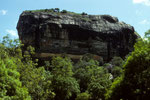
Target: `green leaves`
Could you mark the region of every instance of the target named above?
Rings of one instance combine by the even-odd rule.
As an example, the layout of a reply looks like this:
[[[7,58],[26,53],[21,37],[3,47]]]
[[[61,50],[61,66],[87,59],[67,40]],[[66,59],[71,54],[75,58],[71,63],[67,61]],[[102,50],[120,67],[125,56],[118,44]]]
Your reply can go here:
[[[53,69],[52,68],[52,73],[55,75],[67,76],[68,77],[73,75],[72,68],[72,63],[70,59],[66,57],[65,58],[57,57],[53,57],[52,61],[52,65]]]
[[[65,57],[66,58],[58,57],[54,57],[52,60],[52,67],[53,65],[52,72],[53,76],[52,85],[56,94],[55,99],[58,100],[64,100],[68,99],[72,96],[78,94],[80,92],[79,87],[79,85],[75,78],[72,77],[73,74],[72,69],[72,63],[70,59]]]
[[[23,87],[22,88],[22,84],[20,80],[19,79],[20,75],[18,71],[17,73],[17,67],[13,61],[13,59],[9,58],[9,59],[7,58],[3,60],[1,58],[0,63],[0,99],[7,99],[5,98],[9,99],[7,98],[14,100],[18,99],[25,100],[30,100],[30,95],[29,97],[28,92],[27,88]]]
[[[77,82],[74,78],[70,77],[56,76],[55,76],[53,80],[53,84],[52,82],[54,90],[56,94],[55,100],[56,99],[57,100],[61,100],[59,99],[64,100],[68,99],[74,94],[78,94],[80,92],[78,83]]]
[[[146,40],[150,41],[150,30],[147,30],[149,31],[145,32],[145,36],[144,37]]]
[[[29,89],[28,90],[33,100],[38,100],[53,99],[55,95],[55,94],[52,90],[52,86],[51,86],[52,84],[51,79],[52,81],[52,76],[50,72],[45,70],[45,69],[46,68],[42,67],[37,68],[37,63],[33,61],[32,62],[31,54],[35,53],[34,52],[34,49],[31,47],[30,46],[27,52],[31,52],[29,54],[25,54],[24,57],[23,61],[17,62],[16,62],[18,66],[18,70],[21,74],[20,79],[22,82],[23,86],[24,86]]]
[[[106,96],[106,100],[116,100],[121,99],[125,100],[129,99],[140,100],[145,100],[148,98],[150,98],[149,93],[150,95],[150,78],[149,80],[150,74],[150,37],[149,39],[150,29],[149,31],[145,33],[145,38],[143,39],[139,39],[137,43],[134,45],[134,49],[135,49],[127,59],[127,60],[124,65],[124,72],[121,76],[121,77],[114,81],[110,89],[109,91],[108,89]]]
[[[80,91],[84,93],[85,91],[89,92],[90,95],[93,100],[104,99],[104,95],[106,91],[106,89],[110,87],[111,84],[110,75],[107,71],[107,70],[102,67],[98,66],[97,61],[95,61],[91,59],[92,60],[86,60],[88,61],[82,60],[80,60],[79,64],[78,62],[78,66],[75,70],[75,72],[74,76],[78,81],[80,85]],[[79,96],[78,98],[80,98]]]
[[[102,67],[97,67],[96,69],[95,67],[94,73],[91,78],[90,83],[88,85],[88,89],[87,89],[91,95],[94,100],[97,100],[101,98],[102,99],[104,99],[104,95],[106,91],[106,89],[110,87],[111,84],[110,75],[109,73],[106,73]]]
[[[91,97],[89,93],[85,92],[78,94],[76,99],[74,100],[90,100]]]
[[[0,99],[15,100],[30,100],[31,98],[34,100],[40,100],[53,99],[56,93],[52,92],[52,88],[51,83],[52,85],[51,79],[52,81],[52,76],[50,72],[46,71],[43,67],[36,68],[37,66],[37,62],[33,61],[31,57],[34,53],[34,48],[30,46],[28,47],[27,48],[26,54],[22,55],[22,53],[21,46],[22,46],[18,40],[10,40],[8,36],[6,36],[3,41],[4,42],[0,43]]]

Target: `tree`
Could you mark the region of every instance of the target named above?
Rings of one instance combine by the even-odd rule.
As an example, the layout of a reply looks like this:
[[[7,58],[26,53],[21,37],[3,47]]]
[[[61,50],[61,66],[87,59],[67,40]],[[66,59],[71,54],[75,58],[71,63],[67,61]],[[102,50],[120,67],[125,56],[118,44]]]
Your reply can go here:
[[[59,8],[55,8],[54,10],[55,12],[59,12],[61,10]]]
[[[150,47],[149,32],[145,34],[147,39],[139,39],[139,41],[135,44],[134,49],[135,49],[132,53],[128,58],[124,65],[124,71],[123,75],[119,78],[119,80],[114,81],[113,85],[112,85],[110,90],[108,90],[106,97],[106,99],[111,100],[117,100],[121,99],[125,100],[129,99],[134,100],[148,100],[146,99],[150,98],[149,93],[150,95],[150,78],[149,80],[150,74]]]
[[[22,66],[21,70],[23,70],[19,72],[21,72],[21,80],[23,84],[27,89],[28,87],[29,93],[30,93],[33,100],[40,100],[53,99],[55,95],[54,91],[53,93],[52,90],[52,84],[51,79],[52,81],[52,75],[49,73],[51,72],[45,71],[44,67],[34,68],[36,67],[28,66]]]
[[[123,71],[124,70],[120,67],[116,66],[114,66],[112,70],[113,79],[114,79],[121,76]]]
[[[67,13],[67,10],[62,10],[61,13]]]
[[[74,100],[90,100],[90,94],[86,92],[84,92],[79,94],[78,94],[76,99]]]
[[[15,100],[29,100],[31,99],[28,93],[28,89],[22,86],[22,84],[20,80],[19,81],[20,76],[19,72],[17,70],[17,66],[14,62],[14,59],[13,58],[9,58],[1,59],[1,56],[0,59],[0,99]]]
[[[83,11],[81,15],[88,15],[88,14],[84,12]]]
[[[144,38],[150,41],[150,31],[149,29],[146,33],[145,31],[145,35]]]
[[[52,88],[51,83],[52,85],[51,79],[52,81],[52,76],[50,72],[45,70],[44,67],[41,67],[37,68],[37,59],[34,61],[31,56],[35,54],[35,49],[32,47],[31,46],[27,47],[27,50],[23,52],[23,55],[21,49],[23,45],[17,40],[12,40],[7,36],[5,37],[4,37],[3,41],[0,45],[0,61],[2,61],[2,68],[0,64],[0,74],[5,75],[1,78],[3,79],[2,82],[0,82],[0,90],[2,94],[0,95],[4,96],[6,96],[2,98],[6,98],[7,94],[10,99],[24,100],[26,99],[40,100],[53,99],[56,93],[52,92]],[[26,97],[29,92],[30,96]],[[1,85],[2,86],[4,87],[1,88]],[[11,94],[11,98],[10,96]],[[31,95],[31,99],[30,97]]]
[[[30,57],[34,54],[34,48],[30,46],[29,46],[25,52],[23,56],[23,59],[21,60],[16,60],[16,62],[18,66],[18,70],[20,73],[21,74],[20,79],[25,87],[28,88],[29,92],[30,93],[33,100],[40,100],[53,99],[55,95],[54,91],[53,93],[52,90],[52,76],[50,72],[45,70],[44,67],[38,67],[37,69],[37,65],[38,65],[36,61],[37,61],[39,60],[33,61],[34,60]]]
[[[82,61],[82,58],[75,66],[74,72],[74,76],[77,80],[79,83],[81,92],[85,92],[87,90],[88,86],[89,82],[90,84],[92,73],[93,75],[93,71],[95,68],[95,66],[98,66],[98,62],[94,60],[87,57],[84,57]]]
[[[52,72],[53,75],[60,76],[65,76],[63,77],[67,76],[65,77],[71,77],[73,75],[72,68],[73,68],[72,63],[70,59],[66,57],[64,58],[57,56],[59,57],[53,57],[52,61],[52,65],[51,66],[53,67]]]
[[[123,59],[120,57],[113,57],[113,59],[109,62],[114,66],[122,67],[123,63]]]
[[[22,82],[20,80],[20,74],[17,70],[17,64],[15,62],[16,59],[13,57],[11,56],[17,56],[17,54],[16,54],[18,50],[15,48],[20,47],[16,45],[19,45],[17,40],[12,41],[12,39],[11,41],[7,35],[6,38],[5,36],[2,43],[0,43],[0,99],[5,99],[9,100],[7,99],[18,100],[16,99],[25,100],[29,100],[31,99],[29,93],[28,95],[28,90],[27,88],[22,86]]]
[[[55,94],[56,92],[55,100],[65,100],[70,98],[71,96],[76,95],[80,92],[79,88],[79,84],[78,83],[75,79],[75,78],[72,77],[73,74],[72,69],[72,64],[70,59],[66,57],[65,58],[59,57],[54,57],[52,60],[52,73],[53,77],[52,84]]]
[[[88,89],[87,89],[89,93],[90,93],[93,100],[105,99],[104,98],[104,94],[106,93],[106,89],[108,89],[111,85],[110,74],[105,71],[106,70],[101,67],[98,67],[94,69],[93,72],[94,72],[92,76],[91,77],[90,83],[88,85]]]
[[[117,77],[111,85],[112,86],[108,89],[107,90],[106,94],[105,95],[105,100],[122,100],[122,95],[126,95],[121,92],[126,90],[127,89],[126,88],[129,89],[127,88],[129,87],[124,88],[122,88],[123,84],[121,84],[123,79],[122,75],[121,77]],[[123,98],[123,100],[124,100],[124,99]],[[126,99],[125,98],[125,100],[126,100]]]
[[[107,68],[109,71],[109,73],[110,71],[113,76],[113,80],[114,79],[122,75],[123,69],[123,64],[124,62],[122,58],[120,57],[113,57],[113,58],[109,63],[113,66],[109,68],[108,66]]]
[[[102,67],[98,66],[99,64],[98,62],[94,60],[89,58],[90,59],[85,58],[87,59],[81,60],[80,61],[76,66],[78,65],[77,69],[75,69],[75,73],[74,76],[78,81],[80,85],[80,88],[81,92],[85,92],[88,91],[91,95],[91,99],[96,100],[101,99],[99,98],[103,99],[107,88],[109,88],[111,84],[110,75],[107,71],[107,70]]]
[[[9,35],[3,37],[3,41],[2,41],[1,45],[4,45],[2,46],[5,50],[5,54],[7,51],[8,55],[8,56],[15,57],[19,57],[17,58],[21,57],[22,57],[22,52],[21,47],[23,46],[19,40],[20,39],[15,39],[13,40],[9,38]],[[22,58],[20,58],[20,59],[21,59]]]

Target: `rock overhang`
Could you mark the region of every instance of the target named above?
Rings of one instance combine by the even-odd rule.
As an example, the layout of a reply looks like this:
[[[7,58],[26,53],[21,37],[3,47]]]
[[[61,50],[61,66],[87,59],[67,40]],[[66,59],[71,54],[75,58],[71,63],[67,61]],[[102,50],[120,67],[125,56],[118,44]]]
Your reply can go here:
[[[85,15],[65,13],[66,14],[62,13],[40,12],[33,12],[29,11],[27,12],[23,12],[20,16],[20,18],[17,27],[18,33],[20,38],[25,45],[31,45],[35,47],[36,51],[38,51],[38,53],[63,53],[79,55],[87,53],[90,53],[95,54],[101,56],[106,60],[108,60],[115,56],[119,56],[123,57],[133,50],[133,46],[136,41],[138,37],[134,32],[135,32],[133,26],[130,25],[123,22],[119,22],[118,18],[108,15]]]

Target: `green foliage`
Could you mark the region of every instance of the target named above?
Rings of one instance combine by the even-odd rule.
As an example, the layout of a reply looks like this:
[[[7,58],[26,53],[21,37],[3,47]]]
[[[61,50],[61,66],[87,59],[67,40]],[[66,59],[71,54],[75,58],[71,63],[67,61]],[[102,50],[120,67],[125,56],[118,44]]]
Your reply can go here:
[[[41,12],[45,12],[53,14],[61,15],[62,14],[66,14],[78,17],[81,17],[82,19],[82,15],[87,15],[87,13],[82,12],[84,13],[78,13],[72,12],[65,10],[60,11],[60,9],[58,8],[53,8],[49,9],[45,9],[31,10],[27,10],[23,12],[37,13]],[[84,20],[89,20],[89,18],[87,18]]]
[[[113,57],[113,58],[107,65],[107,63],[104,65],[105,69],[106,67],[108,71],[113,75],[113,79],[114,79],[122,75],[123,69],[123,67],[122,67],[124,63],[123,59],[120,57]]]
[[[67,10],[62,10],[61,13],[67,13]]]
[[[139,39],[135,46],[134,45],[135,50],[128,57],[125,63],[120,57],[114,57],[109,63],[102,65],[104,66],[99,66],[99,62],[92,59],[93,55],[89,54],[85,55],[82,59],[73,66],[72,60],[67,57],[53,57],[51,63],[48,61],[45,62],[46,66],[38,66],[38,59],[33,60],[34,54],[35,49],[30,46],[22,53],[21,49],[23,45],[17,40],[11,40],[7,35],[0,44],[0,100],[43,100],[70,100],[74,99],[79,100],[97,100],[101,99],[112,100],[145,100],[150,97],[149,95],[150,93],[150,60],[150,30],[145,35],[145,39]],[[53,10],[58,10],[55,12],[60,13],[58,9],[50,9]],[[113,75],[114,79],[110,79],[111,75]],[[108,67],[111,67],[110,71],[109,72]]]
[[[102,99],[104,99],[104,95],[106,91],[106,89],[110,87],[111,84],[110,75],[109,73],[106,73],[105,69],[102,68],[102,67],[98,67],[94,69],[94,72],[92,76],[90,81],[91,81],[88,85],[88,89],[87,89],[91,95],[93,100],[97,100],[101,98]]]
[[[4,37],[3,41],[0,45],[0,63],[1,61],[0,70],[4,75],[2,79],[6,79],[5,80],[1,80],[0,84],[1,82],[0,90],[2,94],[1,93],[1,98],[9,99],[22,100],[28,99],[39,100],[53,99],[56,93],[52,92],[52,88],[51,84],[52,76],[50,72],[46,71],[45,70],[43,67],[35,68],[37,67],[37,63],[31,59],[32,55],[34,55],[34,48],[30,46],[26,48],[28,49],[24,52],[24,55],[22,55],[21,45],[18,40],[12,40],[7,36],[5,37]],[[32,97],[30,98],[29,94]],[[2,89],[1,87],[2,85]]]
[[[83,12],[82,11],[81,15],[87,15],[87,13]]]
[[[73,68],[72,63],[70,59],[66,57],[65,58],[59,57],[53,57],[52,61],[52,65],[53,69],[52,70],[52,74],[58,76],[63,76],[66,77],[64,76],[71,77],[73,75],[72,68]]]
[[[112,70],[112,74],[114,79],[122,75],[123,69],[121,68],[122,67],[114,66]]]
[[[55,8],[54,10],[55,12],[59,12],[61,10],[59,8]]]
[[[25,52],[23,56],[24,60],[19,62],[20,61],[15,62],[18,64],[18,70],[21,74],[20,79],[25,87],[29,89],[28,90],[31,95],[32,99],[37,100],[53,99],[55,95],[55,94],[56,93],[52,92],[52,88],[51,84],[52,76],[50,72],[45,70],[44,67],[41,67],[37,68],[37,64],[38,65],[35,61],[33,61],[31,57],[34,53],[35,55],[34,51],[35,49],[33,47],[29,46]]]
[[[33,57],[35,53],[35,49],[34,48],[30,46],[26,48],[26,50],[22,53],[21,49],[23,45],[17,40],[14,41],[9,39],[9,37],[4,37],[3,41],[0,45],[0,57],[1,57],[0,61],[1,67],[2,65],[0,72],[3,74],[1,76],[6,78],[1,78],[0,89],[0,97],[3,99],[19,99],[24,100],[28,99],[39,100],[46,100],[51,99],[60,100],[73,99],[82,99],[82,97],[86,100],[91,99],[89,98],[96,99],[103,98],[104,92],[105,94],[106,89],[109,85],[110,84],[109,75],[106,70],[101,67],[98,67],[99,63],[91,58],[90,57],[89,59],[90,55],[85,56],[77,65],[78,67],[74,68],[75,74],[73,71],[73,66],[71,60],[67,57],[54,57],[51,62],[47,61],[46,66],[42,67],[38,67],[38,60],[33,60],[32,57]],[[81,86],[81,91],[89,91],[90,94],[86,93],[83,93],[79,94],[80,93],[80,88]],[[78,97],[76,98],[77,94],[79,93]]]
[[[109,88],[111,84],[110,75],[107,71],[107,70],[102,67],[98,66],[98,62],[89,58],[85,57],[84,60],[80,60],[76,66],[77,66],[77,69],[75,69],[75,73],[74,76],[78,81],[80,85],[80,89],[82,93],[83,92],[87,91],[91,94],[91,98],[94,100],[103,99],[107,88]]]
[[[124,88],[120,88],[122,87],[121,84],[123,77],[121,76],[122,77],[117,77],[114,81],[109,89],[107,89],[107,91],[105,95],[105,99],[108,100],[121,100],[122,99],[121,95],[123,95],[121,91],[126,91],[122,89]]]
[[[8,58],[2,59],[1,55],[0,58],[0,99],[4,100],[5,99],[10,100],[8,99],[13,100],[29,100],[31,99],[28,93],[28,92],[27,88],[23,87],[21,81],[19,80],[20,76],[20,74],[17,70],[17,66],[14,62],[15,59],[11,58]]]
[[[64,100],[68,99],[72,96],[78,94],[80,92],[78,83],[77,82],[74,78],[70,77],[55,76],[52,82],[54,83],[52,83],[55,93],[56,93],[55,100]]]
[[[124,60],[120,57],[113,57],[113,58],[110,63],[115,66],[122,67],[123,61]]]
[[[79,83],[81,92],[85,92],[87,90],[88,86],[88,83],[89,85],[91,78],[91,74],[93,73],[93,69],[95,69],[91,67],[97,66],[98,62],[93,60],[88,59],[88,62],[87,60],[86,62],[87,59],[85,60],[81,60],[76,64],[75,73],[74,71],[74,76],[77,80]]]
[[[150,31],[149,29],[146,33],[145,31],[145,36],[143,37],[150,41]]]
[[[91,97],[89,93],[85,92],[78,94],[76,99],[74,100],[90,100],[90,96]]]
[[[17,57],[21,59],[20,57],[22,56],[21,45],[22,47],[22,45],[18,39],[12,40],[10,39],[8,35],[4,37],[3,36],[3,40],[1,44],[0,43],[1,47],[2,49],[3,47],[4,52],[7,53],[8,56]],[[2,52],[1,53],[2,55]]]
[[[134,47],[135,49],[132,53],[128,58],[125,64],[124,65],[124,72],[122,76],[120,77],[122,77],[121,81],[115,80],[112,86],[112,87],[108,93],[107,92],[106,98],[112,100],[116,100],[121,99],[125,100],[129,99],[136,100],[147,100],[147,98],[150,98],[149,93],[150,95],[150,78],[149,80],[150,74],[150,45],[149,36],[149,32],[145,34],[145,35],[147,39],[141,40],[143,39],[139,39],[139,40],[135,45]]]
[[[35,100],[41,100],[50,99],[54,98],[55,94],[56,93],[52,92],[52,81],[51,83],[52,76],[48,71],[47,73],[43,67],[35,68],[32,66],[24,66],[22,67],[21,76],[21,80],[24,86],[28,88],[29,92],[30,93],[32,98]]]
[[[64,100],[68,99],[72,96],[77,94],[81,91],[79,89],[79,85],[78,82],[75,80],[76,79],[71,76],[73,75],[72,68],[72,63],[70,59],[66,57],[65,58],[59,57],[54,57],[52,60],[52,65],[53,67],[52,72],[53,76],[52,85],[54,89],[55,94],[56,92],[55,100]]]

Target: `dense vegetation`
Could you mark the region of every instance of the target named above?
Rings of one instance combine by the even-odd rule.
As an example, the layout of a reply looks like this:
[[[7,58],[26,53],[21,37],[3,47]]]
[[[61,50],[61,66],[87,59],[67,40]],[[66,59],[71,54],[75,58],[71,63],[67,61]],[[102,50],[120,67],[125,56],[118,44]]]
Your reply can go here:
[[[27,10],[23,12],[37,13],[42,13],[40,12],[44,13],[48,13],[56,16],[63,15],[69,15],[73,17],[78,17],[83,21],[91,21],[91,19],[87,16],[85,15],[89,15],[88,14],[84,12],[80,13],[77,13],[65,10],[61,10],[58,8],[53,8],[49,9],[45,9],[33,10]]]
[[[2,43],[0,43],[0,100],[60,100],[97,100],[101,99],[112,100],[145,100],[150,97],[150,78],[149,80],[150,74],[150,31],[147,31],[144,39],[139,39],[135,46],[134,45],[135,50],[124,60],[119,57],[115,57],[108,63],[100,63],[92,58],[91,54],[87,54],[82,57],[77,63],[73,63],[71,59],[65,55],[56,57],[53,57],[51,61],[45,61],[45,65],[41,66],[38,65],[38,59],[33,59],[32,57],[34,54],[34,48],[30,46],[24,52],[20,49],[24,46],[17,40],[11,40],[8,36],[4,37]]]
[[[135,45],[134,48],[135,49],[127,59],[124,65],[123,64],[124,71],[121,76],[116,79],[112,84],[110,89],[107,90],[106,96],[106,100],[121,100],[119,99],[126,100],[149,100],[150,96],[149,93],[150,95],[150,30],[146,32],[145,35],[144,39],[139,39]]]
[[[83,12],[80,14],[81,13],[76,13],[65,10],[61,10],[58,8],[53,8],[49,9],[45,9],[33,10],[27,10],[24,12],[32,12],[30,13],[34,12],[32,13],[37,12],[46,12],[48,13],[59,14],[57,15],[62,14],[66,14],[79,15],[87,15],[87,13]]]

